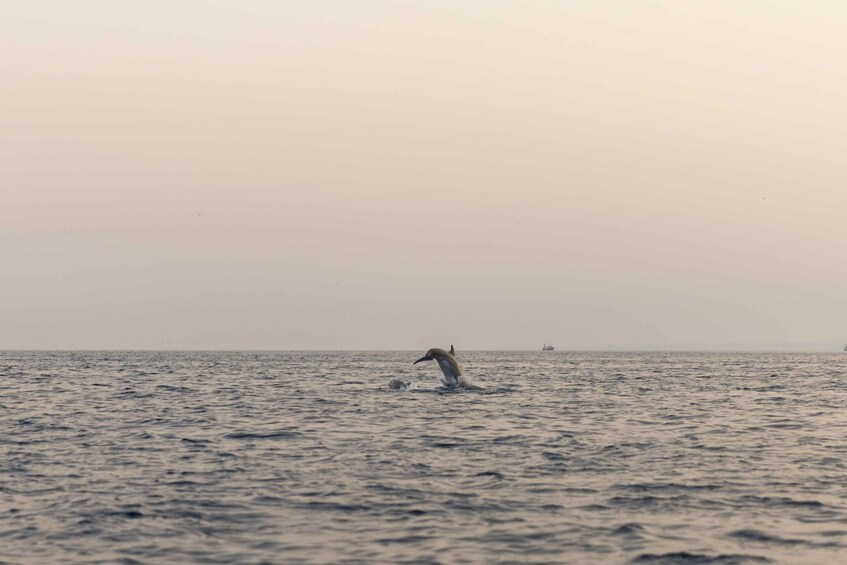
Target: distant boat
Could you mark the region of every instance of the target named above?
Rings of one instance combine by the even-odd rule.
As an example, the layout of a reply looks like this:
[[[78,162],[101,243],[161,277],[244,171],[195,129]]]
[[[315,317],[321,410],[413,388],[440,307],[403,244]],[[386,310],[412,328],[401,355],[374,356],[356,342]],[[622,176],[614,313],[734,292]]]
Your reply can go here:
[[[553,351],[554,349],[554,347],[552,345],[544,344],[542,348],[542,351]],[[845,347],[845,350],[847,350],[847,347]]]
[[[847,345],[844,346],[844,351],[847,351]]]

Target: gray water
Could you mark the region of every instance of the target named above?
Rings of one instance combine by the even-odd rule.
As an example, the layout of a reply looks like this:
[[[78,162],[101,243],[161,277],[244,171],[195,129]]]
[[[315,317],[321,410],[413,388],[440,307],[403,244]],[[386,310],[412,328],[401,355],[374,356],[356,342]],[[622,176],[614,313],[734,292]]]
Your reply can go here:
[[[439,372],[435,363],[411,365],[423,352],[364,353],[0,352],[0,561],[7,563],[484,563],[826,563],[847,562],[847,354],[475,353],[458,352],[466,371],[485,391],[438,391]],[[391,378],[413,379],[418,389],[396,393],[385,386]]]

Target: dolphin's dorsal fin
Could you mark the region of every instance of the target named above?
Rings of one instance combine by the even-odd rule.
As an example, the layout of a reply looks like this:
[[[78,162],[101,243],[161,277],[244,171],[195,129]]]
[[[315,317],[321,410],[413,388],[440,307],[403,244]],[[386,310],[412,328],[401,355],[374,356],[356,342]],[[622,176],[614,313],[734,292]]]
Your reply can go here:
[[[450,354],[455,357],[455,351],[453,345],[451,344]]]

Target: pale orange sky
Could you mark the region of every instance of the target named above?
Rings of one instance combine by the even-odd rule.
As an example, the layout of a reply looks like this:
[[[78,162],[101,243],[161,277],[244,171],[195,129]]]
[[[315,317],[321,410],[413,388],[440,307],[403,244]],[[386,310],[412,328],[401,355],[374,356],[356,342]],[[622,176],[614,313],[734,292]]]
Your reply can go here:
[[[132,4],[86,1],[13,2],[0,17],[0,348],[101,348],[418,349],[455,344],[458,349],[534,348],[550,341],[560,348],[712,348],[847,342],[847,4],[839,2],[536,1],[400,2],[151,1]]]

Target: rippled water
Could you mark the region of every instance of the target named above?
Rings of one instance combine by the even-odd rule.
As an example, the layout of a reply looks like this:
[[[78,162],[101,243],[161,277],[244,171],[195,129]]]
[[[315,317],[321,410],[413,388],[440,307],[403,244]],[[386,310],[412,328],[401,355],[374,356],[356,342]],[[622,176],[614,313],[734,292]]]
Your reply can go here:
[[[323,562],[822,563],[847,562],[847,354],[748,354],[458,353],[466,371],[485,391],[439,391],[436,364],[410,365],[422,352],[323,353],[0,352],[0,561],[8,563],[82,562],[313,563]],[[386,387],[392,377],[413,378],[418,389],[399,393]]]

